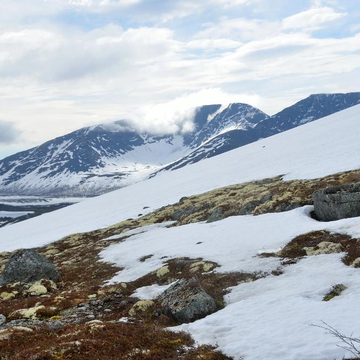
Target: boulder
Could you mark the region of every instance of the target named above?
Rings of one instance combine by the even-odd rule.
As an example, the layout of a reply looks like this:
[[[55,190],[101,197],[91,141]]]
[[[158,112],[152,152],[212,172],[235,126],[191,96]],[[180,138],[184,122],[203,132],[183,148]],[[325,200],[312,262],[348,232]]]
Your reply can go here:
[[[216,311],[217,307],[214,299],[208,294],[207,294],[194,277],[189,279],[182,279],[178,281],[161,294],[160,297],[161,304],[163,308],[164,313],[171,316],[180,323],[188,323],[204,317]]]
[[[321,221],[331,221],[360,216],[360,183],[355,183],[353,184],[331,187],[319,190],[313,194],[314,208],[317,218]]]
[[[55,281],[59,280],[60,276],[55,266],[50,261],[39,254],[33,249],[24,249],[18,251],[12,255],[5,267],[4,271],[0,278],[0,285],[8,284],[18,282],[31,283],[42,279],[46,279]]]

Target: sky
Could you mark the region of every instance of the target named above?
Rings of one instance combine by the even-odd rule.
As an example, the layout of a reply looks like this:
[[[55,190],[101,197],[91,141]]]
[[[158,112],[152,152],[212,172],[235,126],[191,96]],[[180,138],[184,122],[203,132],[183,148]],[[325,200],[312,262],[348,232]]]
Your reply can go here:
[[[123,119],[131,120],[139,129],[156,133],[170,133],[182,130],[194,107],[209,104],[248,103],[271,115],[313,93],[351,92],[360,90],[360,3],[356,0],[170,0],[0,0],[0,158],[37,145],[81,127]]]

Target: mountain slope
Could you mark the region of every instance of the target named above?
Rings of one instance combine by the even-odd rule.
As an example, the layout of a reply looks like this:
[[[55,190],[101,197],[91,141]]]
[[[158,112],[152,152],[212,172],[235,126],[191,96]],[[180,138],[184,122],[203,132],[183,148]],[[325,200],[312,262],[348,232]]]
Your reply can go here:
[[[360,147],[357,135],[360,129],[360,106],[356,106],[336,114],[192,165],[83,202],[43,216],[0,229],[0,251],[9,251],[22,247],[40,246],[74,233],[110,227],[93,233],[72,236],[55,245],[55,259],[62,255],[69,264],[69,254],[73,254],[77,264],[86,253],[84,249],[100,245],[104,268],[112,263],[117,267],[116,275],[110,279],[110,284],[124,282],[130,286],[147,276],[155,282],[144,285],[141,281],[132,296],[145,300],[152,299],[166,287],[160,275],[170,270],[169,262],[188,258],[218,264],[211,273],[220,284],[222,276],[236,272],[245,275],[261,272],[263,276],[255,281],[240,281],[229,288],[225,297],[225,307],[202,319],[176,328],[190,333],[198,342],[216,345],[225,353],[235,359],[259,360],[264,358],[282,360],[320,360],[349,357],[349,353],[338,346],[338,339],[330,337],[325,331],[309,324],[321,325],[323,320],[343,333],[359,337],[357,311],[360,292],[360,269],[342,263],[343,253],[335,253],[301,257],[284,263],[274,254],[298,237],[310,234],[333,240],[332,234],[346,234],[354,237],[352,244],[360,242],[359,217],[330,222],[319,222],[310,217],[312,206],[303,206],[290,211],[266,213],[256,216],[233,216],[207,224],[200,220],[171,227],[166,217],[169,202],[187,208],[192,204],[197,206],[196,197],[182,198],[210,191],[200,196],[208,207],[213,197],[232,200],[238,191],[248,193],[248,201],[255,195],[262,198],[264,187],[276,181],[289,188],[296,192],[303,182],[296,179],[309,179],[318,186],[325,184],[315,178],[360,168],[357,157]],[[329,301],[322,301],[335,284],[343,284],[347,287],[342,294]],[[139,212],[147,214],[152,222],[141,228],[132,225],[146,224]],[[352,181],[359,181],[358,171],[347,174]],[[56,254],[56,248],[59,244],[67,250]],[[283,196],[284,192],[271,192],[275,198]],[[274,198],[266,197],[270,205]],[[102,329],[109,325],[103,320]],[[154,213],[161,213],[161,219],[156,217]],[[342,176],[337,174],[332,177],[338,179]],[[171,273],[167,280],[173,281]],[[258,256],[265,252],[267,257]]]
[[[285,180],[315,178],[343,171],[359,168],[358,158],[353,154],[358,154],[360,150],[358,135],[360,128],[360,106],[356,106],[322,119],[274,136],[183,168],[173,172],[166,172],[156,177],[74,205],[64,209],[0,229],[0,237],[2,241],[2,248],[14,249],[20,246],[36,246],[56,239],[71,233],[95,230],[129,218],[136,218],[140,212],[144,214],[168,204],[177,202],[181,197],[201,193],[218,187],[282,175]],[[27,234],[25,242],[23,239],[23,234]]]
[[[258,122],[265,119],[267,115],[249,105],[241,104],[234,104],[220,112],[220,105],[203,106],[196,111],[193,122],[194,128],[192,132],[184,134],[157,136],[136,132],[125,121],[119,121],[114,123],[85,128],[47,142],[35,148],[14,155],[0,161],[0,194],[35,195],[94,195],[122,187],[143,179],[149,174],[164,165],[182,157],[198,146],[204,141],[231,127],[252,127]],[[210,116],[214,117],[212,121],[208,121]]]
[[[178,169],[189,164],[195,163],[206,158],[209,158],[250,143],[296,127],[312,121],[314,121],[345,109],[356,105],[360,103],[360,93],[349,93],[347,94],[321,94],[311,95],[307,98],[283,110],[277,114],[267,118],[257,123],[252,127],[245,130],[239,128],[231,129],[224,133],[218,135],[201,145],[188,154],[172,163],[167,165],[158,171],[159,172]]]

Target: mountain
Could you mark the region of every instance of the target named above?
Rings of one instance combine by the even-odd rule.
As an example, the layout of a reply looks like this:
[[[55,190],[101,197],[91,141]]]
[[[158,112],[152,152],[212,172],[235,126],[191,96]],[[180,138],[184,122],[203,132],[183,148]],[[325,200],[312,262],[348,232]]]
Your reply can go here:
[[[360,92],[341,94],[343,93],[330,94],[313,94],[306,98],[270,117],[260,122],[257,126],[257,128],[264,137],[288,130],[290,129],[318,119],[359,104],[360,104]]]
[[[192,151],[188,154],[172,163],[167,165],[150,176],[154,176],[165,171],[174,170],[210,157],[216,156],[227,151],[243,146],[250,143],[296,127],[319,119],[353,106],[360,104],[360,92],[355,93],[340,94],[315,94],[308,97],[272,116],[255,123],[253,126],[235,128],[220,134],[208,140]]]
[[[220,105],[214,105],[204,106],[196,110],[193,121],[193,131],[183,134],[157,136],[146,133],[140,133],[135,130],[125,121],[118,121],[114,123],[83,128],[66,135],[47,142],[35,148],[15,154],[0,161],[0,194],[33,195],[42,195],[92,196],[125,186],[143,179],[161,167],[185,155],[208,139],[229,128],[250,128],[260,121],[266,119],[267,115],[252,106],[244,104],[233,104],[223,110]]]
[[[29,289],[18,283],[0,288],[2,323],[0,331],[6,338],[2,345],[2,357],[10,359],[55,357],[62,353],[69,358],[206,358],[227,359],[201,344],[218,346],[218,350],[233,359],[319,360],[355,358],[334,333],[359,340],[358,306],[360,295],[360,226],[359,217],[327,222],[318,221],[312,217],[312,191],[326,186],[360,181],[359,159],[360,104],[314,122],[309,123],[183,168],[82,202],[54,212],[0,229],[0,260],[2,270],[14,250],[22,248],[34,248],[57,266],[62,278],[55,288],[46,282]],[[192,322],[182,324],[171,318],[159,297],[178,279],[185,279],[190,276],[196,278],[191,283],[192,292],[185,292],[187,304],[199,281],[209,296],[215,297],[218,305],[214,312]],[[238,214],[244,204],[258,206],[246,215]],[[183,330],[199,344],[197,351],[179,330]],[[177,295],[172,298],[177,311],[184,306]],[[216,215],[218,221],[205,223]]]

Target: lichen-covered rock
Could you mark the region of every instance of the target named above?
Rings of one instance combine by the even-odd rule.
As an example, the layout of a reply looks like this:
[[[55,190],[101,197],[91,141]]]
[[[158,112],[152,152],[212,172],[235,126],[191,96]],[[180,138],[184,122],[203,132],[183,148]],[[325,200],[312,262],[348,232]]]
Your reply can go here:
[[[314,247],[304,247],[307,256],[317,255],[326,254],[339,253],[343,251],[343,249],[342,244],[325,241],[320,243],[319,243],[316,248]]]
[[[40,281],[31,285],[26,291],[26,293],[32,296],[40,296],[46,294],[47,294],[48,290],[47,289],[44,285],[42,285]]]
[[[154,305],[154,302],[150,300],[141,300],[134,304],[132,308],[130,309],[129,314],[131,316],[135,316],[137,313],[146,311],[148,309]]]
[[[41,305],[40,305],[25,309],[20,309],[15,311],[10,314],[10,318],[19,318],[32,319],[36,319],[37,315],[37,312],[40,310],[45,309],[45,306]]]
[[[157,277],[159,277],[159,278],[164,276],[170,272],[169,267],[170,266],[165,265],[167,266],[164,266],[157,270],[156,275],[157,273]]]
[[[322,221],[331,221],[360,216],[360,183],[355,183],[346,185],[331,187],[320,190],[313,194],[314,208],[317,218]]]
[[[166,290],[164,293],[160,295],[161,304],[165,314],[170,315],[180,323],[188,323],[204,317],[216,311],[217,307],[214,299],[208,294],[203,289],[195,278],[189,279],[182,279],[178,281]]]
[[[39,254],[33,249],[23,249],[12,255],[8,262],[0,279],[0,285],[8,284],[18,282],[31,283],[43,279],[47,279],[55,281],[59,280],[60,276],[55,266],[50,261]]]
[[[197,272],[200,270],[202,270],[204,272],[208,272],[212,270],[216,265],[213,263],[202,261],[198,261],[193,263],[190,265],[190,272]]]
[[[8,300],[12,299],[16,297],[16,293],[14,292],[9,292],[11,293],[4,291],[6,292],[2,292],[0,295],[0,298],[3,300]]]

